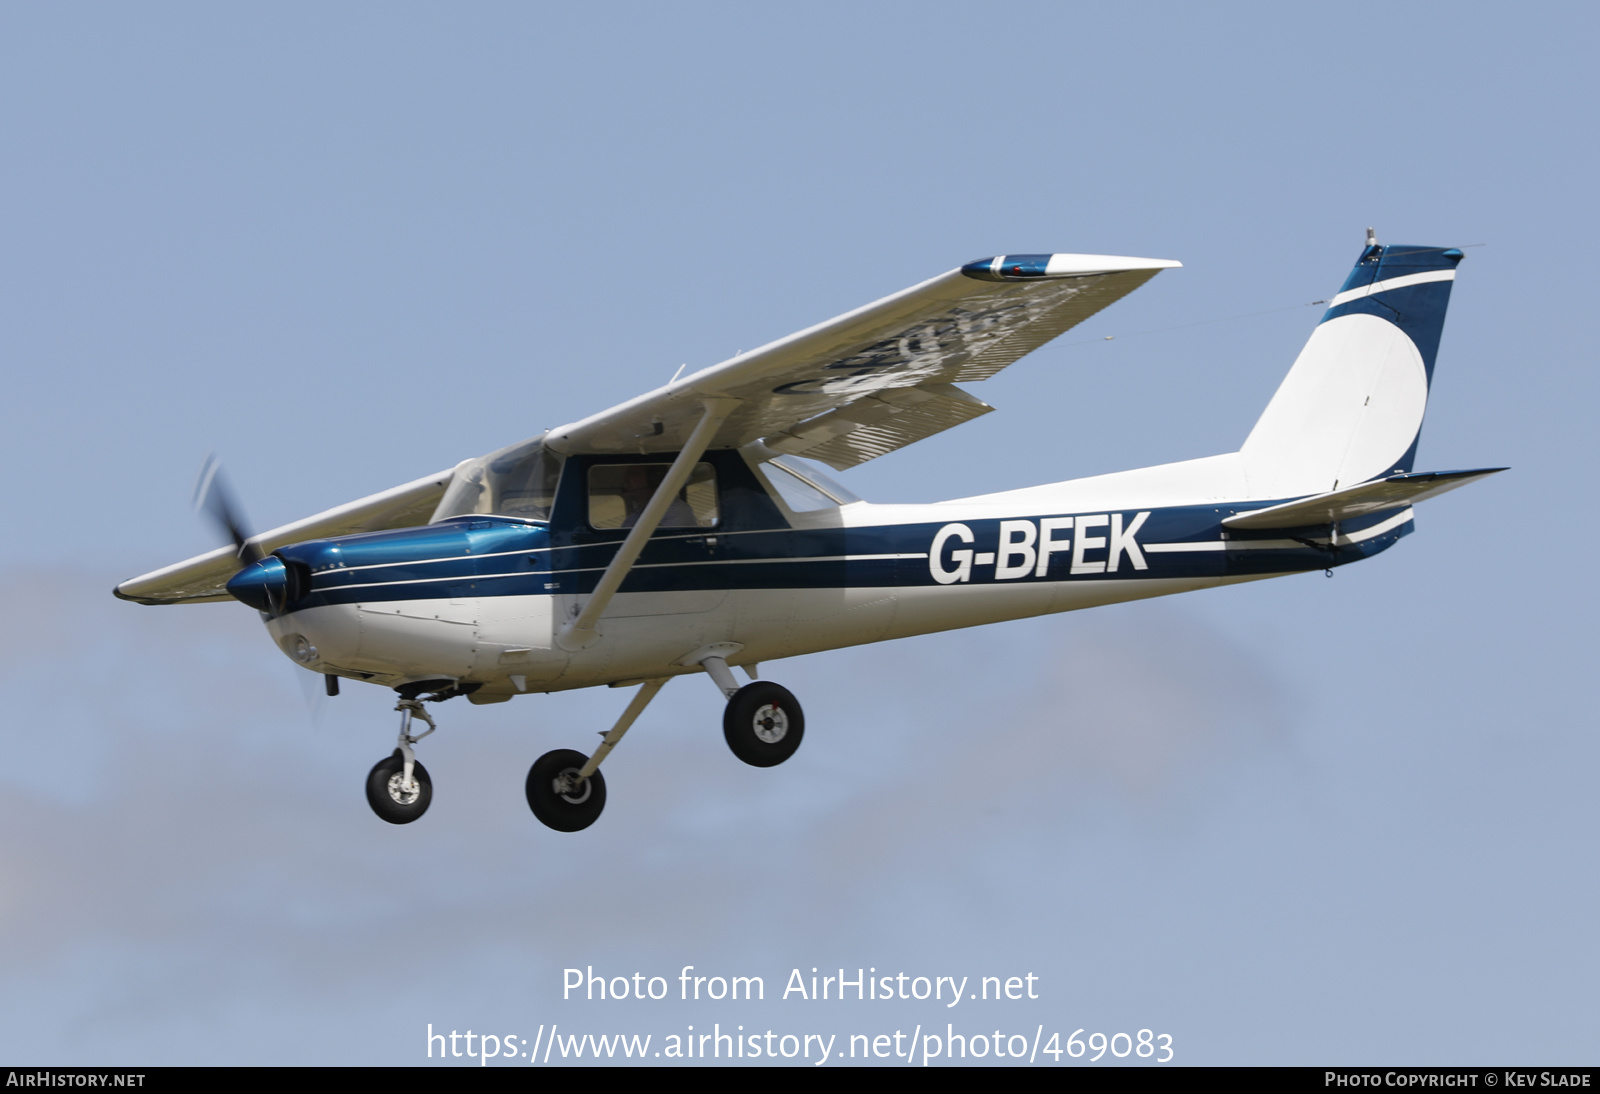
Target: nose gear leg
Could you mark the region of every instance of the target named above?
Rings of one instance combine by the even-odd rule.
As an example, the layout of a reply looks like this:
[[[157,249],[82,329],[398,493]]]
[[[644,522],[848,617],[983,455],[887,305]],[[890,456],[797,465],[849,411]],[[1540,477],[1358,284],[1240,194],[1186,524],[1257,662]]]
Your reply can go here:
[[[417,790],[414,774],[416,762],[412,746],[422,739],[436,731],[437,727],[419,699],[400,699],[395,709],[401,713],[401,722],[397,745],[403,759],[403,775],[401,786],[405,793],[413,795]],[[423,720],[429,727],[424,733],[413,736],[409,733],[413,717]]]
[[[366,789],[369,804],[380,819],[392,824],[408,824],[422,816],[431,802],[431,779],[425,767],[416,759],[413,746],[437,728],[418,698],[401,698],[395,708],[402,715],[396,747],[392,755],[381,760],[369,772]],[[428,724],[428,730],[414,735],[411,731],[414,717]]]

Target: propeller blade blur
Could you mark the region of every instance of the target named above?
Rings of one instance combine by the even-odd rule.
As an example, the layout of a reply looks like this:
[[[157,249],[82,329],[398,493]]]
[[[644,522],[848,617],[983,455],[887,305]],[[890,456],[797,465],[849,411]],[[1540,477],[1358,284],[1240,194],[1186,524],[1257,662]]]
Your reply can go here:
[[[250,533],[237,500],[228,484],[219,459],[212,453],[206,457],[196,484],[193,501],[197,511],[203,513],[234,546],[242,566],[261,560],[263,553],[250,543]]]

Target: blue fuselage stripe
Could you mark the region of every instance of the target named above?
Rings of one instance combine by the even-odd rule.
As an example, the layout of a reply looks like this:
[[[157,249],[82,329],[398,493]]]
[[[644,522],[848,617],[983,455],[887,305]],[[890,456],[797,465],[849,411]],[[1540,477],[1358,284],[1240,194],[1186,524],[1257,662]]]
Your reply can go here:
[[[1339,531],[1353,536],[1386,520],[1395,526],[1335,550],[1326,546],[1328,528],[1247,532],[1223,530],[1220,521],[1238,510],[1230,507],[1196,506],[1150,509],[1129,543],[1108,566],[1109,514],[1085,515],[1085,550],[1060,549],[1059,543],[1078,532],[1055,536],[1043,569],[1036,564],[1042,518],[972,518],[956,521],[823,529],[772,529],[653,538],[622,586],[622,593],[755,589],[818,589],[1224,577],[1302,572],[1356,561],[1381,551],[1411,530],[1410,520],[1395,525],[1392,511],[1344,523]],[[292,607],[443,598],[581,594],[591,592],[621,541],[622,533],[586,533],[553,543],[546,525],[484,519],[307,542],[277,553],[308,564],[312,572],[312,592]],[[1116,528],[1134,527],[1141,510],[1116,514]],[[958,524],[962,531],[940,536]]]

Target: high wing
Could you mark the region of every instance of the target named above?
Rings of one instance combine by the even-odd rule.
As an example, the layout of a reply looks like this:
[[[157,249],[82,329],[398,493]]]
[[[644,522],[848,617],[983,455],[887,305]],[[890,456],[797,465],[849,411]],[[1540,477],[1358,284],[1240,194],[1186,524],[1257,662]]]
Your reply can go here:
[[[544,443],[564,453],[677,452],[703,417],[706,398],[738,400],[709,442],[712,447],[739,447],[759,439],[776,452],[805,456],[843,470],[993,410],[954,384],[983,380],[1137,288],[1162,269],[1181,266],[1175,261],[1111,256],[1058,254],[1054,255],[1005,255],[973,262],[851,312],[710,367],[596,415],[550,431]]]
[[[717,414],[714,435],[697,439],[698,446],[737,447],[760,440],[779,453],[803,455],[842,470],[949,428],[994,409],[954,384],[987,378],[1130,292],[1176,261],[1096,255],[1005,255],[973,262],[863,307],[723,362],[579,422],[552,430],[543,439],[546,446],[564,453],[674,453],[686,448],[711,399],[734,408]],[[455,473],[453,468],[251,537],[261,554],[300,541],[427,523]],[[225,547],[124,582],[115,589],[117,597],[149,604],[188,603],[229,599],[224,586],[240,566],[234,547]]]
[[[425,477],[251,537],[248,542],[264,554],[291,543],[362,532],[426,524],[450,480],[454,469]],[[190,603],[231,599],[224,587],[241,566],[235,547],[228,546],[126,581],[113,589],[117,597],[147,604]]]

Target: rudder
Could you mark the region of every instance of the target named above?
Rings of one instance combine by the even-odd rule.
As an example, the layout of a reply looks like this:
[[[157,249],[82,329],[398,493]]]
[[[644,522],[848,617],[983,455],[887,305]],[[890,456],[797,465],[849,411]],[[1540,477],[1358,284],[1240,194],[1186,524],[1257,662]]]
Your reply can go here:
[[[1285,498],[1336,490],[1381,476],[1411,471],[1456,265],[1463,256],[1459,249],[1402,245],[1380,246],[1369,233],[1369,244],[1240,450],[1249,494],[1255,498]]]

